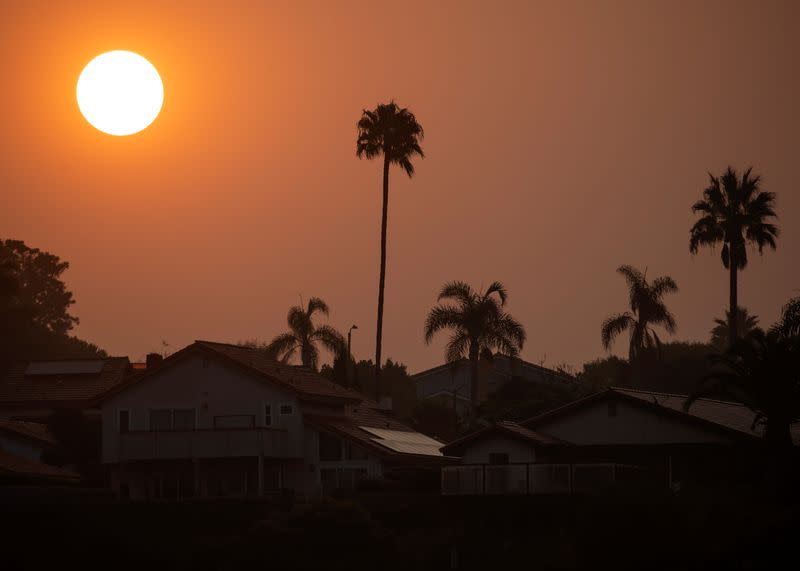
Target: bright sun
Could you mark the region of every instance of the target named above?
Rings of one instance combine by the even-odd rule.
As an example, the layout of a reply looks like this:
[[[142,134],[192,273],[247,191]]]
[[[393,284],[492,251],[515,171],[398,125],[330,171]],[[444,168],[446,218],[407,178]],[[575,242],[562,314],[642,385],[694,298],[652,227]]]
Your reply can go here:
[[[105,133],[117,136],[131,135],[148,127],[158,116],[162,106],[164,95],[163,85],[157,70],[147,59],[133,52],[117,50],[104,53],[90,61],[83,70],[78,80],[76,92],[78,104],[81,112],[88,122],[97,129]]]

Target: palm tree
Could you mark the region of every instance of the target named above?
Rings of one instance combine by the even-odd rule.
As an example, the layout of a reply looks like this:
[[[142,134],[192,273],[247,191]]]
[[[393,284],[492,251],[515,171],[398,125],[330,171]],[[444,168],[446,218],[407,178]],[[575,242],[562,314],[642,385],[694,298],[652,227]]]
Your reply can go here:
[[[800,336],[800,296],[791,299],[785,304],[782,310],[782,314],[780,320],[771,328],[778,334],[785,337],[795,337]]]
[[[319,360],[319,350],[316,344],[320,344],[325,348],[337,355],[343,353],[345,344],[342,334],[332,327],[327,325],[316,327],[313,322],[313,317],[315,313],[329,314],[329,309],[326,303],[320,298],[312,297],[309,301],[305,310],[300,306],[292,306],[288,313],[287,320],[290,330],[273,338],[267,347],[267,352],[275,358],[285,363],[299,353],[302,365],[317,371]]]
[[[747,243],[756,244],[761,255],[765,246],[775,249],[779,228],[766,220],[777,217],[774,210],[775,193],[760,191],[760,176],[751,176],[751,169],[747,169],[740,179],[731,166],[720,178],[709,174],[710,183],[703,193],[703,198],[693,205],[692,210],[701,216],[691,228],[689,249],[692,254],[696,254],[700,246],[712,246],[722,243],[721,257],[724,267],[729,270],[729,316],[735,315],[738,304],[738,272],[747,266]],[[729,339],[732,343],[738,336],[737,319],[729,319]]]
[[[670,335],[676,331],[676,321],[662,299],[665,294],[677,292],[679,287],[670,276],[659,277],[651,282],[647,281],[646,274],[628,265],[618,267],[617,272],[623,275],[629,287],[630,311],[609,317],[602,323],[601,338],[604,349],[609,350],[614,339],[622,332],[629,331],[629,360],[632,365],[645,354],[660,353],[661,341],[652,326],[662,326]]]
[[[419,143],[424,136],[424,132],[413,113],[406,108],[399,108],[393,100],[386,104],[380,104],[373,110],[364,110],[357,124],[357,156],[361,158],[372,159],[383,155],[383,198],[381,232],[381,248],[376,337],[376,357],[375,361],[376,371],[376,400],[380,402],[380,378],[386,259],[386,246],[389,182],[389,170],[391,163],[400,166],[410,178],[415,170],[411,160],[414,155],[425,157]]]
[[[730,320],[730,311],[726,310],[725,318],[714,318],[715,325],[711,332],[711,338],[710,342],[713,347],[719,351],[722,351],[729,346]],[[740,335],[745,336],[758,327],[759,321],[757,315],[750,315],[746,308],[738,307],[736,317],[737,325],[737,330]]]
[[[457,281],[445,283],[438,296],[438,302],[449,301],[433,307],[427,317],[425,327],[425,340],[428,345],[438,331],[446,329],[453,330],[446,347],[446,360],[451,363],[467,356],[470,362],[470,374],[471,404],[474,411],[478,404],[478,360],[483,355],[491,355],[493,349],[512,357],[518,356],[526,339],[526,333],[522,325],[503,310],[507,300],[507,291],[500,282],[494,282],[483,292],[476,291],[468,283]]]
[[[800,417],[800,337],[784,335],[777,326],[766,333],[760,329],[753,330],[746,336],[735,341],[724,354],[711,356],[716,369],[702,380],[697,391],[688,398],[684,406],[687,411],[697,399],[708,396],[729,398],[742,403],[756,413],[753,427],[761,423],[765,426],[764,437],[767,442],[779,448],[792,447],[790,428],[792,423]]]

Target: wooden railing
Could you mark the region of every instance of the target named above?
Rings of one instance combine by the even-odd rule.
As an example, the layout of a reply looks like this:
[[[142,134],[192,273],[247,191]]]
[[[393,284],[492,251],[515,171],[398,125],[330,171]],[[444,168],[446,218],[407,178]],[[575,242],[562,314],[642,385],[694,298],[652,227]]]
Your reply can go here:
[[[290,447],[288,432],[282,429],[262,428],[236,429],[224,429],[174,430],[168,431],[135,431],[119,434],[119,460],[216,458],[231,457],[261,457],[285,458],[294,456]]]

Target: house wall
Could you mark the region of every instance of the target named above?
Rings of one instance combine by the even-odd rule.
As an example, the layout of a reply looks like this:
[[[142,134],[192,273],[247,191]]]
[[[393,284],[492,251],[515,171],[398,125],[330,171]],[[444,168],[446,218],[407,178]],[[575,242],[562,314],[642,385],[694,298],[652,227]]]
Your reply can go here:
[[[287,429],[289,437],[289,451],[302,456],[304,431],[300,407],[296,398],[289,392],[273,386],[216,358],[195,353],[187,355],[178,362],[161,370],[155,375],[109,398],[102,406],[103,426],[103,460],[107,463],[119,461],[119,410],[128,410],[130,415],[130,427],[132,431],[149,429],[149,410],[161,408],[193,408],[196,414],[196,427],[201,430],[214,428],[214,417],[228,415],[255,415],[256,426],[264,426],[264,409],[266,404],[272,404],[272,426]],[[293,405],[294,415],[281,417],[279,408],[283,404]]]
[[[701,444],[733,442],[732,438],[728,438],[718,433],[666,415],[657,413],[621,400],[616,400],[616,417],[610,414],[608,400],[605,399],[547,422],[537,424],[535,429],[574,444],[585,445],[669,444],[679,444],[696,443]]]
[[[509,462],[514,463],[527,463],[534,462],[536,458],[536,454],[533,446],[516,439],[500,435],[490,435],[471,442],[465,450],[461,460],[461,464],[480,464],[489,463],[489,455],[492,453],[504,453],[508,454]]]

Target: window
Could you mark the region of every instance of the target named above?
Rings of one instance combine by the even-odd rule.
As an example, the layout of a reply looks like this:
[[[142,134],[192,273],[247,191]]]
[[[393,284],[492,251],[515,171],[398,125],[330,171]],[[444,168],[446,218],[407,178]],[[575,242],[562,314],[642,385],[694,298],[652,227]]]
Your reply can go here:
[[[264,406],[264,426],[268,426],[266,427],[272,426],[272,406],[268,404]]]
[[[118,423],[119,433],[126,433],[130,431],[130,412],[127,410],[120,410],[119,412]]]
[[[344,460],[364,460],[368,459],[367,453],[361,448],[357,446],[353,446],[350,442],[345,442],[344,447]]]
[[[171,409],[152,409],[149,414],[150,430],[153,431],[161,431],[170,430],[172,427],[172,413]]]
[[[280,407],[280,415],[283,416],[289,416],[294,414],[294,410],[293,405],[289,404],[282,404]]]
[[[173,411],[173,430],[195,430],[195,413],[194,409],[177,409]]]
[[[337,461],[342,460],[342,447],[341,440],[335,436],[325,432],[319,432],[319,456],[321,461]]]
[[[489,463],[493,465],[505,465],[509,463],[509,457],[508,453],[489,453]]]
[[[195,413],[195,409],[151,409],[149,412],[149,427],[151,431],[186,430],[194,430],[196,426]]]
[[[617,415],[617,404],[615,401],[612,401],[608,402],[608,416],[611,417],[616,417]]]

